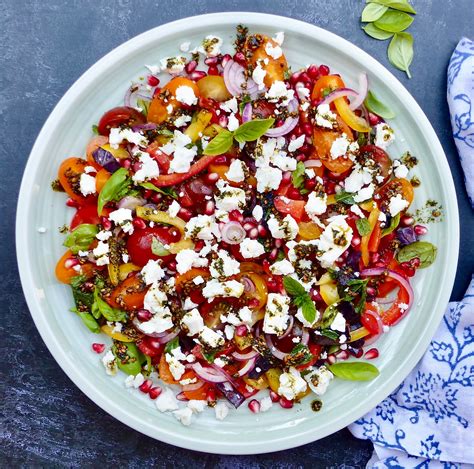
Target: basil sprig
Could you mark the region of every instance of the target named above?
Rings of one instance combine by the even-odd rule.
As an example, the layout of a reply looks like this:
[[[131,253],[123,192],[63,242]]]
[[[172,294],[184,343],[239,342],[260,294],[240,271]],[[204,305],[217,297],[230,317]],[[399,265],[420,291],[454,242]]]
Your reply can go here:
[[[420,268],[425,268],[431,265],[435,261],[437,254],[437,248],[431,243],[424,241],[417,241],[401,248],[397,255],[397,259],[400,263],[407,262],[415,258],[420,258]]]
[[[275,120],[271,118],[266,119],[255,119],[247,122],[241,125],[233,132],[227,130],[223,130],[211,140],[202,153],[205,155],[218,155],[226,153],[231,148],[234,138],[238,143],[242,143],[256,140],[266,133],[272,126]]]
[[[409,68],[412,62],[414,54],[413,49],[413,38],[411,34],[403,32],[401,32],[394,35],[388,48],[388,57],[390,62],[398,69],[406,72],[408,77],[411,78],[411,74]]]
[[[364,102],[367,109],[371,112],[385,119],[390,119],[395,117],[395,113],[384,104],[375,96],[373,92],[369,91]]]
[[[101,190],[98,197],[98,214],[101,215],[103,208],[105,204],[111,201],[119,200],[124,197],[126,193],[129,189],[131,183],[131,179],[128,172],[125,168],[121,168],[112,174],[112,175],[107,181]]]
[[[298,307],[301,308],[303,316],[310,324],[313,324],[316,319],[317,313],[314,303],[311,299],[310,295],[306,291],[302,285],[296,280],[289,276],[285,276],[283,280],[283,284],[286,291],[292,298],[293,304]]]
[[[295,171],[294,170],[291,176],[293,185],[296,189],[300,189],[303,186],[304,182],[304,178],[306,167],[305,169],[304,163],[300,161],[297,164]]]
[[[366,218],[356,219],[356,225],[358,232],[360,236],[365,236],[371,233],[372,229],[369,222]]]
[[[380,29],[388,32],[397,33],[405,30],[411,25],[413,21],[413,17],[408,14],[407,13],[393,10],[388,10],[378,19],[374,21],[374,25]]]
[[[376,366],[366,362],[343,362],[339,363],[335,363],[331,365],[328,365],[329,370],[337,377],[341,379],[353,381],[369,381],[375,379],[379,375],[379,371]]]
[[[81,224],[76,227],[67,237],[63,244],[70,249],[72,253],[76,254],[80,251],[87,250],[95,238],[95,237],[99,230],[96,225],[92,224]]]

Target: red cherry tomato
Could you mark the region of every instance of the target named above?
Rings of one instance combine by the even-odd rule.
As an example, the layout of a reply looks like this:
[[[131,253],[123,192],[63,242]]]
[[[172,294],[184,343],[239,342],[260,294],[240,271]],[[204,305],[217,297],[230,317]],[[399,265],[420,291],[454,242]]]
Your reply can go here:
[[[384,177],[384,183],[387,181],[391,173],[392,164],[390,158],[386,152],[381,148],[374,145],[366,145],[360,148],[360,154],[366,157],[375,161],[378,166],[380,171],[380,175]]]
[[[179,232],[176,236],[176,229],[163,227],[159,226],[160,227],[147,228],[140,230],[135,230],[133,234],[127,239],[127,247],[132,263],[143,267],[150,259],[157,260],[161,258],[165,263],[170,261],[173,257],[172,255],[160,256],[153,254],[151,247],[152,246],[153,237],[163,244],[169,244],[178,241],[180,238]]]
[[[109,110],[102,116],[98,124],[98,132],[102,135],[108,136],[111,128],[118,127],[122,125],[131,126],[143,124],[147,121],[144,115],[135,109],[127,106],[120,106]]]
[[[264,119],[267,118],[271,117],[274,112],[275,108],[275,105],[264,100],[257,100],[253,105],[253,114],[254,118]]]
[[[93,224],[98,225],[100,222],[100,218],[97,213],[97,204],[87,204],[85,205],[79,206],[72,220],[70,226],[71,231],[76,227],[81,224]],[[108,216],[110,209],[104,208],[102,212],[103,216]]]
[[[300,200],[293,200],[277,196],[274,200],[274,206],[280,213],[285,214],[290,214],[296,221],[300,221],[303,217],[304,213],[305,202]]]
[[[372,315],[364,312],[361,316],[361,324],[372,334],[376,334],[380,332],[378,324],[376,318]]]

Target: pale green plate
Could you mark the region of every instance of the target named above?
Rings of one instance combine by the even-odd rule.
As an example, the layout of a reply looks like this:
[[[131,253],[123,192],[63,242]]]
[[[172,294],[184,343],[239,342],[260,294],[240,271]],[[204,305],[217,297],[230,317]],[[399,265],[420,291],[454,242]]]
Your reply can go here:
[[[254,13],[220,13],[184,19],[153,29],[123,44],[95,64],[75,83],[58,104],[46,122],[32,150],[24,175],[19,198],[16,230],[17,254],[23,288],[32,316],[43,339],[58,363],[79,388],[97,404],[116,418],[137,430],[162,441],[186,448],[209,452],[239,454],[270,452],[304,444],[333,433],[360,417],[393,391],[421,357],[438,325],[449,298],[454,279],[458,254],[459,233],[458,212],[454,187],[447,161],[437,137],[422,110],[396,78],[370,56],[345,40],[318,27],[288,18]],[[290,411],[274,406],[269,412],[255,415],[244,405],[237,411],[232,411],[225,421],[216,421],[211,410],[199,415],[191,427],[184,427],[172,416],[159,413],[149,399],[137,392],[126,389],[123,384],[125,376],[121,374],[114,378],[106,376],[98,355],[91,351],[91,343],[105,340],[88,332],[77,316],[68,311],[73,303],[69,288],[55,281],[54,266],[64,250],[58,228],[69,221],[74,211],[65,207],[65,196],[52,192],[50,185],[62,160],[71,155],[84,155],[86,143],[91,136],[91,125],[97,122],[104,111],[122,103],[124,91],[132,80],[145,73],[144,64],[156,64],[163,56],[176,55],[182,42],[189,41],[195,46],[205,35],[212,33],[225,38],[228,47],[233,40],[236,23],[245,23],[253,31],[272,35],[279,31],[285,31],[284,51],[293,69],[312,63],[324,63],[343,76],[348,86],[357,87],[357,77],[360,71],[368,71],[371,89],[397,113],[393,123],[398,139],[389,151],[394,157],[409,149],[421,161],[415,172],[423,181],[416,193],[417,206],[423,205],[427,198],[435,198],[443,204],[445,214],[444,221],[431,227],[428,239],[439,247],[438,259],[432,267],[419,273],[413,283],[417,299],[410,315],[379,342],[380,358],[374,361],[382,373],[374,381],[366,383],[337,381],[325,395],[323,409],[317,414],[310,409],[311,396]],[[45,226],[48,232],[41,234],[36,229]]]

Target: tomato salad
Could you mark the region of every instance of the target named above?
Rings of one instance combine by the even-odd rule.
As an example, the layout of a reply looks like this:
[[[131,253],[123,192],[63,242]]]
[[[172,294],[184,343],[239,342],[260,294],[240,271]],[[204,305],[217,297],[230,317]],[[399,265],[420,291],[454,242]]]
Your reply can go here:
[[[427,233],[426,226],[416,225],[407,212],[414,198],[414,187],[407,177],[415,157],[387,154],[396,134],[383,118],[387,108],[368,91],[367,73],[361,73],[357,91],[346,86],[344,79],[325,65],[312,65],[292,73],[283,52],[284,33],[269,37],[238,27],[234,55],[221,53],[221,38],[208,35],[195,50],[187,43],[181,44],[182,55],[164,58],[126,92],[124,105],[106,111],[93,129],[96,134],[87,145],[85,158],[72,157],[62,161],[55,187],[68,195],[67,205],[76,209],[64,244],[68,249],[56,265],[57,280],[71,286],[75,304],[73,310],[93,333],[104,333],[113,340],[109,348],[98,340],[91,348],[101,355],[107,373],[114,376],[118,369],[128,375],[125,384],[150,396],[160,411],[170,412],[185,425],[206,406],[214,407],[218,420],[245,403],[252,412],[266,412],[275,402],[288,409],[312,392],[315,410],[333,379],[369,380],[379,375],[376,366],[366,361],[379,356],[372,344],[410,312],[414,295],[410,282],[417,269],[433,263],[437,248],[419,238]]]

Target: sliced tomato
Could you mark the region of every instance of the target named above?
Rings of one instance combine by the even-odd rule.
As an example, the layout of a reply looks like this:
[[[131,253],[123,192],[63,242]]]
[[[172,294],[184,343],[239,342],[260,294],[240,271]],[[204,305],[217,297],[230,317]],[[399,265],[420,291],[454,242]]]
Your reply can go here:
[[[199,276],[203,277],[205,279],[209,277],[209,273],[208,270],[200,268],[192,268],[183,274],[177,274],[175,278],[175,287],[178,292],[180,292],[185,284],[189,282],[193,279]]]
[[[225,101],[231,98],[232,96],[226,88],[224,80],[222,76],[207,75],[199,80],[197,84],[201,96],[205,98],[212,99],[219,102]]]
[[[267,302],[268,292],[266,281],[264,277],[258,273],[254,272],[241,272],[237,278],[241,283],[245,284],[241,279],[246,278],[252,282],[255,288],[249,291],[244,291],[244,297],[249,305],[254,305],[252,306],[248,306],[256,310],[259,310],[265,306]],[[250,300],[256,300],[253,302]]]
[[[214,387],[212,385],[208,383],[204,383],[200,388],[194,390],[188,391],[183,391],[184,396],[188,399],[191,400],[206,400],[209,390]]]
[[[409,296],[407,291],[400,285],[400,286],[396,300],[388,310],[380,312],[380,316],[384,325],[392,326],[402,319],[403,313],[399,306],[403,304],[408,304],[409,300]]]
[[[381,238],[381,222],[377,221],[370,236],[369,242],[368,245],[368,251],[373,253],[377,252],[380,244]]]
[[[323,95],[326,95],[332,91],[340,88],[344,88],[345,86],[344,82],[340,76],[336,75],[326,75],[321,77],[315,82],[311,95],[311,100],[319,100],[323,98]]]
[[[318,344],[309,343],[308,347],[313,357],[312,358],[308,363],[301,365],[295,367],[299,370],[303,370],[308,368],[314,365],[320,358],[321,353],[323,349],[323,346]]]
[[[386,207],[389,203],[390,198],[399,194],[401,195],[403,199],[407,201],[411,204],[414,198],[414,190],[412,185],[407,179],[403,178],[395,178],[390,181],[382,187],[377,191],[378,201],[379,207]]]
[[[97,172],[96,177],[96,190],[99,194],[102,189],[111,176],[111,173],[107,170],[103,168]]]
[[[274,205],[277,210],[283,214],[290,214],[296,221],[300,221],[305,213],[304,208],[306,204],[305,201],[296,200],[292,200],[285,197],[278,196],[274,198]]]
[[[72,199],[81,204],[83,204],[88,200],[92,201],[94,198],[93,194],[86,197],[80,192],[80,178],[83,173],[86,166],[88,166],[88,162],[82,158],[71,157],[63,161],[60,166],[58,172],[58,178],[62,187],[65,191]]]
[[[379,315],[379,311],[376,306],[370,303],[366,303],[364,311],[361,316],[361,324],[372,334],[377,334],[380,332],[379,328],[379,324],[373,314],[367,314],[366,311],[369,311],[378,315]]]
[[[153,347],[150,342],[154,339],[152,339],[146,336],[141,339],[139,339],[136,343],[138,348],[142,353],[151,357],[156,357],[162,353],[164,348],[164,346],[157,347],[155,346],[156,340],[153,345]]]
[[[108,136],[111,128],[123,126],[127,126],[129,127],[146,123],[146,117],[140,112],[132,107],[124,106],[119,106],[111,109],[103,114],[98,124],[98,130],[100,135]]]
[[[73,259],[75,257],[69,249],[62,256],[57,263],[55,270],[55,274],[57,279],[62,283],[68,284],[71,283],[71,279],[79,275],[83,275],[89,278],[93,275],[94,265],[89,263],[85,264],[82,264],[79,270],[77,270],[72,267],[67,267],[65,262],[69,259]]]
[[[146,152],[150,154],[150,156],[156,160],[158,164],[161,173],[168,173],[170,165],[171,160],[169,156],[161,151],[160,148],[163,144],[160,142],[153,142],[147,147]]]
[[[374,145],[366,145],[360,148],[360,155],[363,157],[374,160],[378,167],[380,172],[380,176],[384,177],[383,183],[385,183],[389,177],[391,173],[392,167],[392,163],[390,158],[388,154],[381,148]]]
[[[98,225],[101,221],[99,216],[97,213],[97,208],[96,204],[86,204],[78,207],[78,208],[72,220],[70,226],[71,231],[76,227],[81,224],[91,224]],[[102,214],[104,216],[108,216],[110,209],[104,208]]]
[[[139,275],[135,274],[127,278],[114,289],[107,301],[112,307],[128,310],[136,310],[142,308],[147,288]]]
[[[158,367],[158,371],[160,379],[167,384],[178,384],[178,383],[174,378],[170,370],[168,362],[166,360],[164,352],[161,356]]]

